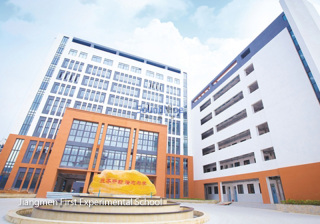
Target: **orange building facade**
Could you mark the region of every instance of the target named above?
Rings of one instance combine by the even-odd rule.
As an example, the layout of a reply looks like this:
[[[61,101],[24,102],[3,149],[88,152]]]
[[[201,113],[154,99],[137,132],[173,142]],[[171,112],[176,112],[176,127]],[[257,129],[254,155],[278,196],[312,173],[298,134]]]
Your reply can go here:
[[[86,193],[94,175],[105,169],[122,170],[137,170],[147,175],[155,185],[158,196],[173,198],[183,198],[192,197],[193,189],[193,162],[190,156],[166,154],[167,140],[167,126],[159,124],[152,123],[68,108],[65,113],[55,140],[21,135],[10,134],[0,156],[0,165],[1,175],[0,186],[5,190],[13,189],[19,191],[25,191],[37,193],[37,197],[46,197],[47,192],[73,192]]]

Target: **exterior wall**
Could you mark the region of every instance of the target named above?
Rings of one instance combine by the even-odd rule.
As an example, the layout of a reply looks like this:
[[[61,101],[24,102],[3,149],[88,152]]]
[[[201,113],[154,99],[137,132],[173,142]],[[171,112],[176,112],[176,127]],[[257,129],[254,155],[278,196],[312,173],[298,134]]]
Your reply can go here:
[[[22,190],[32,192],[37,192],[39,185],[41,177],[46,167],[46,163],[50,155],[51,148],[53,144],[54,140],[34,137],[18,135],[10,134],[0,155],[0,169],[2,173],[14,145],[17,139],[22,139],[24,141],[16,158],[13,168],[11,169],[9,177],[3,189],[6,190],[12,189],[16,190],[21,191],[28,172],[30,169],[34,169],[27,188]],[[36,146],[33,152],[29,163],[23,163],[23,159],[28,148],[30,141],[36,141]],[[19,188],[15,188],[13,185],[17,175],[19,168],[26,168],[26,171]],[[36,152],[39,142],[43,142],[44,143],[41,148],[41,152],[39,155],[36,163],[32,165],[32,161]],[[34,190],[30,190],[30,186],[36,171],[36,169],[40,169],[39,177],[37,178],[36,185]],[[39,164],[39,161],[42,155],[46,143],[50,144],[44,160],[43,164]],[[3,175],[3,173],[0,174]]]
[[[193,178],[193,157],[189,156],[185,156],[172,154],[167,154],[166,159],[167,157],[166,178],[166,197],[169,198],[193,198],[194,189],[193,188],[194,183]],[[178,179],[180,184],[179,189],[179,194],[180,195],[176,194],[176,180]],[[176,164],[177,158],[180,159],[179,170],[179,172],[177,172],[177,166]],[[174,184],[173,189],[175,190],[172,190],[171,183],[172,180],[174,180]],[[184,161],[187,160],[187,167],[185,167]],[[185,184],[187,184],[187,192],[185,192]],[[169,185],[168,183],[169,180]]]
[[[258,172],[253,172],[239,175],[235,175],[223,177],[214,178],[202,180],[196,180],[194,187],[199,190],[194,192],[194,198],[200,198],[205,199],[205,184],[218,184],[219,187],[220,201],[228,201],[227,195],[221,195],[222,190],[220,184],[224,186],[233,186],[238,183],[230,184],[230,182],[234,182],[239,181],[243,183],[251,183],[247,180],[257,179],[260,184],[261,190],[261,195],[264,203],[272,203],[272,194],[268,191],[270,191],[270,184],[266,184],[269,182],[268,177],[280,176],[282,186],[284,193],[285,199],[306,200],[320,200],[320,195],[318,189],[320,182],[320,175],[318,171],[320,167],[320,163],[312,163],[303,165],[286,167],[277,169]],[[259,194],[259,189],[257,183],[255,183],[255,191]],[[248,201],[247,199],[241,200],[238,193],[238,201]],[[258,202],[258,199],[253,201]],[[244,191],[246,188],[244,185]]]
[[[73,109],[67,109],[55,142],[52,154],[43,177],[43,181],[41,182],[37,197],[45,197],[47,191],[53,191],[56,182],[57,176],[59,172],[85,174],[86,176],[83,192],[87,192],[89,184],[91,173],[99,173],[99,164],[103,150],[103,144],[107,129],[107,125],[111,125],[121,127],[128,127],[132,129],[129,141],[128,154],[130,157],[132,140],[132,132],[135,127],[137,133],[141,130],[159,133],[157,161],[157,171],[156,175],[148,175],[149,177],[154,179],[157,192],[157,195],[164,196],[165,190],[165,185],[163,184],[165,181],[166,137],[167,130],[166,126],[158,124],[154,124],[147,122],[135,121],[135,120],[89,112]],[[96,134],[88,169],[83,169],[61,168],[60,163],[66,144],[71,126],[74,119],[99,123],[97,133],[100,133],[100,129],[103,122],[105,126],[102,136],[101,143],[102,144],[98,145],[99,134]],[[137,152],[138,134],[136,134],[135,143],[133,154],[132,169],[134,169],[135,159]],[[100,148],[95,168],[92,168],[96,148]],[[129,161],[127,156],[126,170],[129,166]]]
[[[293,30],[301,48],[311,70],[314,78],[319,88],[320,80],[320,47],[318,43],[320,36],[320,17],[315,9],[308,1],[304,0],[280,0],[280,3],[289,22],[291,27]]]
[[[290,25],[282,14],[246,48],[209,84],[193,99],[191,115],[192,138],[191,145],[194,156],[194,169],[195,189],[202,189],[195,192],[195,198],[205,198],[205,184],[217,184],[221,193],[222,186],[233,186],[238,180],[246,183],[250,180],[259,180],[262,200],[265,203],[273,203],[270,185],[274,181],[268,177],[280,177],[284,194],[286,199],[320,199],[317,190],[319,176],[314,171],[314,166],[318,166],[320,159],[317,142],[320,131],[320,120],[318,115],[320,111],[317,94],[312,87],[304,65],[290,34]],[[243,165],[243,159],[239,160],[240,166],[221,169],[220,161],[231,160],[235,157],[254,153],[254,163]],[[221,142],[246,130],[250,131],[251,137],[224,148],[218,147]],[[242,111],[246,110],[246,117],[221,130],[216,129],[218,125]],[[215,111],[241,91],[244,97],[222,112],[216,115]],[[213,97],[238,75],[241,80],[217,99]],[[275,158],[266,162],[262,151],[270,147],[274,148]],[[259,135],[258,125],[265,123],[267,121],[269,132]],[[215,151],[202,156],[202,150],[210,145],[215,145]],[[204,172],[204,165],[216,163],[216,171]],[[261,100],[264,108],[256,113],[253,109],[253,105]],[[202,135],[213,127],[213,134],[202,140]],[[249,86],[257,81],[258,89],[250,93]],[[200,112],[200,108],[209,98],[212,103]],[[201,120],[211,113],[213,117],[201,125]],[[254,70],[247,75],[247,69],[252,65]],[[306,188],[302,187],[302,183],[310,183]],[[220,200],[226,200],[225,196],[220,195]],[[243,56],[249,48],[249,53]],[[300,179],[294,174],[297,173]],[[257,197],[255,201],[260,201]]]

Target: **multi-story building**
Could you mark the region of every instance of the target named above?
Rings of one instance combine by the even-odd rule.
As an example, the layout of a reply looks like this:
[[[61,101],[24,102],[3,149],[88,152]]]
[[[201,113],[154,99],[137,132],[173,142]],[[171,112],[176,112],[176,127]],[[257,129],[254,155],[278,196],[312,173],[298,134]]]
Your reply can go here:
[[[78,109],[154,123],[168,125],[166,150],[169,157],[164,160],[169,169],[168,173],[170,177],[162,183],[168,183],[167,190],[167,195],[173,197],[180,197],[180,191],[174,191],[173,189],[179,188],[178,178],[181,173],[176,173],[174,168],[170,171],[171,164],[177,167],[186,163],[181,156],[188,156],[187,132],[188,128],[187,117],[187,74],[179,69],[150,60],[74,37],[60,36],[56,40],[49,57],[42,71],[44,77],[19,132],[19,136],[30,136],[45,139],[55,139],[60,128],[62,118],[67,107]],[[4,188],[6,184],[6,178],[2,178],[0,188]],[[1,175],[6,177],[10,172],[3,170]],[[183,181],[187,183],[188,178],[186,174]],[[123,165],[117,169],[124,169]],[[186,188],[184,195],[188,195]]]
[[[174,173],[167,175],[166,170],[167,155],[166,151],[167,141],[167,126],[148,122],[74,109],[68,108],[62,120],[56,139],[52,139],[20,135],[10,135],[1,156],[8,159],[0,159],[0,167],[3,168],[2,176],[1,187],[5,189],[12,189],[20,191],[36,192],[38,197],[45,197],[48,192],[87,192],[90,183],[94,175],[106,169],[111,170],[137,170],[147,175],[156,186],[157,194],[163,197],[166,195],[166,178],[174,181],[171,186],[173,190],[169,193],[171,197],[188,197],[188,189],[192,189],[192,158],[188,156],[175,155],[176,161],[181,160],[181,163],[175,163],[170,166]],[[127,184],[142,185],[138,182],[125,183],[119,182],[113,184]],[[191,181],[185,181],[186,176],[191,176]]]
[[[285,199],[319,199],[320,159],[318,139],[320,131],[320,94],[319,90],[320,80],[320,25],[319,16],[311,5],[305,1],[280,0],[284,12],[277,18],[198,94],[192,101],[191,122],[192,131],[191,136],[194,164],[195,197],[200,198],[215,199],[223,201],[239,201],[273,203],[277,203]]]
[[[18,134],[54,139],[58,129],[66,107],[68,107],[129,118],[156,123],[168,125],[168,153],[188,155],[187,140],[187,133],[182,132],[187,129],[187,74],[179,69],[93,43],[73,37],[62,36],[58,38],[43,71],[44,78]]]
[[[46,197],[47,192],[87,192],[90,183],[94,175],[106,169],[111,170],[136,170],[147,175],[156,187],[157,195],[180,198],[189,197],[189,189],[192,189],[192,157],[181,155],[170,155],[166,153],[167,143],[167,126],[165,125],[91,112],[71,108],[67,108],[60,127],[55,139],[10,134],[1,155],[0,166],[2,172],[0,184],[1,188],[6,190],[10,189],[37,193],[37,197]],[[112,184],[128,184],[141,185],[142,183],[133,181],[129,183],[119,182]],[[166,160],[171,157],[174,162],[167,167]],[[166,174],[168,168],[172,173]],[[166,180],[170,180],[166,187]],[[190,182],[186,178],[190,177]]]

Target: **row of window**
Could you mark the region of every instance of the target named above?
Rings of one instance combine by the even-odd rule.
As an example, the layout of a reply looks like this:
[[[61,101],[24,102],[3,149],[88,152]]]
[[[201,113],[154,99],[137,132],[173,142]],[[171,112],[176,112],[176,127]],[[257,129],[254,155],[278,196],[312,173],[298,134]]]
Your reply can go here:
[[[111,92],[113,92],[129,96],[133,96],[139,98],[140,94],[140,89],[138,88],[131,87],[126,85],[120,84],[114,82],[112,83]]]
[[[239,75],[237,76],[229,82],[223,87],[213,96],[213,100],[217,100],[219,98],[233,87],[238,83],[240,82],[240,77]],[[216,110],[216,115],[217,115],[222,112],[243,98],[243,96],[242,92],[241,92],[222,105],[220,106],[220,110],[218,107]],[[259,87],[257,81],[254,82],[254,83],[249,86],[248,85],[249,91],[251,93],[258,89]],[[251,64],[244,70],[246,75],[248,75],[254,71],[254,67],[253,64]],[[211,104],[211,99],[209,98],[210,99],[200,106],[200,112],[204,110],[206,108]],[[240,96],[242,93],[242,98]]]
[[[88,64],[85,72],[86,74],[90,74],[96,76],[104,78],[106,78],[110,79],[111,76],[112,70],[108,69],[108,70],[104,68],[96,66],[94,66],[90,64]]]
[[[140,115],[140,119],[141,121],[145,121],[149,122],[162,124],[162,117],[160,116],[155,116],[154,114],[154,116],[147,114],[145,114],[141,113]]]
[[[164,84],[150,80],[145,79],[144,82],[144,88],[145,88],[161,92],[164,92]]]
[[[45,138],[49,138],[53,139],[55,138],[60,126],[61,121],[62,120],[49,118],[41,116],[40,117],[37,124],[33,134],[33,136]]]
[[[103,107],[102,105],[98,105],[90,103],[83,102],[77,101],[75,101],[74,107],[75,109],[79,109],[93,112],[102,113]]]
[[[112,106],[112,105],[127,108],[132,109],[136,109],[138,106],[139,101],[137,100],[125,97],[119,96],[118,95],[116,96],[112,94],[109,95],[108,104]]]
[[[81,168],[87,169],[88,168],[91,155],[92,151],[92,148],[88,147],[78,146],[67,144],[65,147],[65,149],[60,163],[60,167],[64,167]]]
[[[157,73],[156,72],[156,76],[154,72],[147,70],[146,73],[147,76],[151,77],[155,77],[160,80],[163,80],[164,78],[163,74]]]
[[[166,197],[169,198],[180,198],[180,179],[173,179],[167,178],[166,181]],[[185,181],[184,183],[184,188],[185,186]]]
[[[180,107],[181,103],[181,99],[179,98],[174,97],[170,96],[166,96],[166,104],[169,105]]]
[[[67,72],[63,70],[60,70],[58,73],[57,78],[55,79],[59,80],[73,83],[77,84],[79,80],[80,76],[80,74],[77,74],[73,72],[72,73],[68,71]]]
[[[50,143],[49,142],[43,143],[45,142],[30,141],[30,142],[26,151],[23,158],[22,163],[30,163],[30,160],[32,164],[46,164],[48,160],[49,155],[49,151],[51,151]],[[32,156],[33,154],[33,158]]]
[[[76,60],[71,60],[67,58],[65,58],[61,66],[62,68],[66,68],[72,70],[80,72],[82,72],[84,64],[83,62],[75,61]]]
[[[83,78],[82,83],[80,83],[84,86],[86,86],[100,89],[107,90],[108,88],[109,81],[97,78],[91,77],[89,79],[89,77],[85,75]]]
[[[40,168],[36,169],[32,168],[20,167],[15,178],[15,180],[12,186],[13,189],[19,189],[27,191],[36,193],[41,181],[44,172],[44,168],[42,171],[42,173]],[[28,168],[28,172],[27,170]],[[41,176],[40,174],[41,172]]]
[[[113,108],[113,110],[111,107],[107,107],[105,113],[109,115],[117,116],[126,118],[135,119],[137,118],[137,113],[135,112],[128,111],[120,109]]]
[[[51,90],[51,93],[53,93],[61,95],[73,97],[76,87],[76,86],[67,85],[56,82],[55,81]]]
[[[181,131],[180,130],[180,121],[178,120],[173,119],[169,119],[165,118],[165,123],[168,127],[168,134],[176,135],[180,136]]]
[[[180,175],[180,158],[178,157],[174,157],[168,156],[167,159],[167,174],[170,175]]]
[[[167,88],[166,93],[169,94],[177,96],[181,96],[181,89],[179,88],[168,85],[165,87]]]
[[[141,86],[141,81],[142,79],[138,77],[115,71],[114,74],[114,80],[117,81],[118,81],[134,85],[139,86]]]
[[[227,159],[225,160],[219,161],[220,166],[220,170],[232,168],[250,164],[255,163],[256,163],[254,152],[253,152],[246,154]],[[261,150],[262,155],[265,162],[266,161],[276,159],[275,153],[273,147],[272,147],[265,149]],[[216,162],[215,162],[203,166],[203,171],[204,173],[213,172],[217,170]]]
[[[69,133],[68,142],[75,142],[93,144],[94,142],[98,126],[98,123],[89,122],[77,120],[74,120]]]
[[[103,58],[95,55],[93,55],[91,59],[91,61],[92,61],[96,62],[101,63],[102,59]],[[111,66],[113,65],[113,61],[109,59],[105,58],[104,59],[103,63],[107,65]],[[78,51],[74,49],[70,49],[69,54],[69,55],[74,56],[76,57],[78,52]],[[80,58],[86,59],[88,55],[86,52],[80,52],[79,55]]]
[[[143,90],[142,98],[145,99],[157,102],[163,103],[163,94],[161,94],[150,91]]]
[[[247,184],[247,188],[248,194],[255,194],[255,191],[254,184]],[[219,194],[218,190],[218,186],[214,186],[214,191],[212,191],[212,187],[210,185],[208,188],[208,194]],[[238,194],[244,194],[244,189],[242,184],[238,184],[237,187]],[[226,194],[226,190],[225,186],[222,186],[222,190],[223,194]],[[261,194],[261,191],[260,192]]]
[[[48,96],[47,102],[46,103],[43,109],[42,113],[45,114],[49,114],[50,111],[50,115],[63,116],[66,108],[70,106],[71,102],[71,100],[70,99],[60,98],[61,97]]]
[[[80,88],[78,93],[77,98],[101,103],[104,103],[106,97],[106,93],[93,90],[82,88]]]
[[[167,153],[172,154],[176,154],[180,155],[180,138],[172,137],[168,137],[167,152]]]

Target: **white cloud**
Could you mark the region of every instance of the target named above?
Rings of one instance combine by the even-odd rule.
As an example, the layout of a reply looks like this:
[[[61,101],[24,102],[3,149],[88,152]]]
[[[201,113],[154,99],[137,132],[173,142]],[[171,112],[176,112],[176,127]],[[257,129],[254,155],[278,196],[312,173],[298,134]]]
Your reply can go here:
[[[214,8],[210,8],[210,7],[204,5],[197,8],[196,11],[192,17],[191,15],[191,20],[197,24],[200,28],[205,28],[210,25],[210,23],[214,22],[215,17],[214,12]]]

